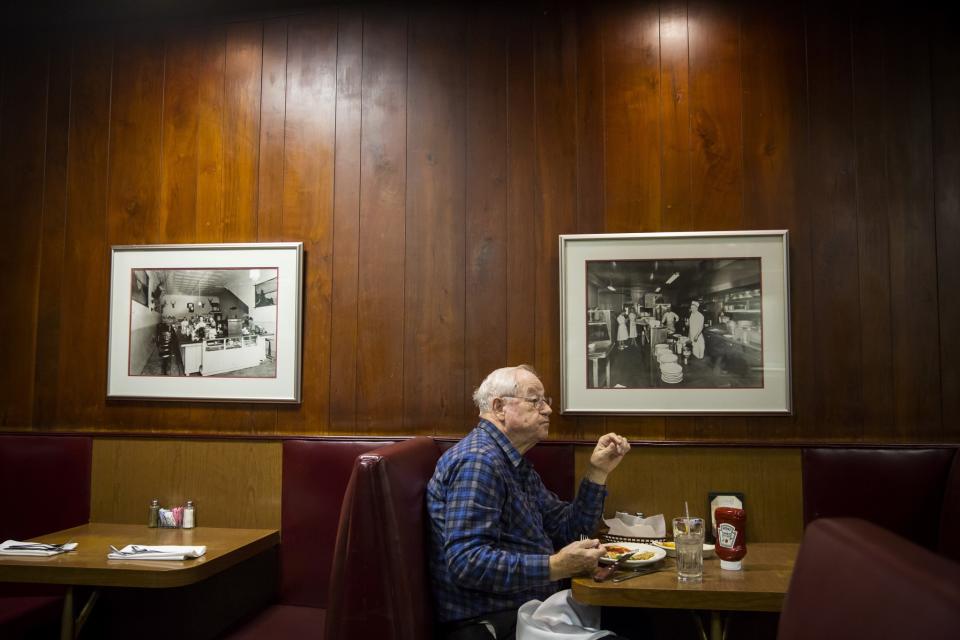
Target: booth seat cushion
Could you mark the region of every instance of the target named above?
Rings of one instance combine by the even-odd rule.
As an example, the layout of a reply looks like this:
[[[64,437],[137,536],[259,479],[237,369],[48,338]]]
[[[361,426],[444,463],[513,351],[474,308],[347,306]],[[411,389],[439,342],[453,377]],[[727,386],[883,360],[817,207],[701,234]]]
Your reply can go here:
[[[0,541],[8,539],[22,540],[86,523],[89,519],[90,487],[92,456],[92,439],[87,437],[20,435],[0,435],[0,485],[5,488],[5,512],[18,515],[0,519]],[[15,638],[38,627],[47,628],[58,623],[64,588],[56,585],[0,583],[0,638]]]
[[[440,456],[440,449],[433,439],[421,436],[384,447],[360,456],[356,462],[344,500],[331,580],[331,589],[326,630],[327,640],[374,638],[380,640],[422,640],[432,637],[432,607],[427,566],[427,519],[425,501],[425,489]]]
[[[0,486],[4,487],[4,505],[6,513],[18,515],[0,519],[0,540],[29,538],[86,523],[89,519],[91,465],[92,461],[92,439],[88,437],[56,436],[10,435],[0,437]]]
[[[867,521],[849,518],[825,518],[813,522],[805,531],[779,623],[778,640],[816,639],[821,640],[848,640],[852,638],[922,638],[929,640],[956,638],[960,623],[960,565],[944,558]]]
[[[327,608],[329,596],[328,585],[343,496],[357,456],[388,443],[383,441],[365,441],[292,439],[284,441],[281,507],[281,571],[279,604]]]
[[[817,518],[850,516],[870,521],[931,550],[938,548],[939,515],[942,509],[946,479],[955,451],[951,448],[809,448],[802,451],[802,469],[804,524],[808,524]],[[931,517],[936,524],[931,527]]]

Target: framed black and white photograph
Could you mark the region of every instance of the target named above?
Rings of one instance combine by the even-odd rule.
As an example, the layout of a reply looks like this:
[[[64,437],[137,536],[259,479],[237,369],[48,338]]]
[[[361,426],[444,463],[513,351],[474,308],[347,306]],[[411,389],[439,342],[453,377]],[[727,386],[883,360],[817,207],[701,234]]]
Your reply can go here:
[[[791,413],[788,246],[788,232],[776,231],[699,232],[633,234],[561,235],[560,250],[562,412],[567,413],[632,414],[699,414],[740,413],[787,414]]]
[[[250,244],[118,246],[112,247],[108,373],[108,397],[180,400],[265,402],[300,402],[303,244],[299,243],[260,243]],[[140,292],[150,291],[150,305]]]

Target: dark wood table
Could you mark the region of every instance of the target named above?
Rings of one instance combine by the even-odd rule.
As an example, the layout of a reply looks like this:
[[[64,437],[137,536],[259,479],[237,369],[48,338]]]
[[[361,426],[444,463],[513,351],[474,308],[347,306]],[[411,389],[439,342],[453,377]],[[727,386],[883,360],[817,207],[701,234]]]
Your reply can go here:
[[[88,524],[37,537],[31,541],[54,543],[77,542],[79,547],[75,551],[48,557],[16,556],[0,556],[0,582],[42,583],[68,585],[62,617],[61,638],[73,640],[100,594],[96,589],[75,619],[73,586],[153,588],[170,588],[194,584],[273,547],[280,543],[279,531],[272,529],[238,529],[203,527],[192,529],[154,529],[141,525],[101,523]],[[120,548],[128,544],[207,546],[206,554],[199,558],[182,561],[113,560],[107,558],[111,545]]]
[[[663,608],[710,611],[710,639],[720,640],[723,634],[724,612],[736,611],[776,612],[781,610],[799,547],[798,543],[749,543],[742,571],[722,571],[716,558],[705,559],[703,581],[699,583],[680,583],[677,579],[675,559],[669,558],[664,560],[663,570],[619,583],[609,581],[598,583],[589,578],[575,578],[572,582],[573,595],[580,602],[602,606]]]

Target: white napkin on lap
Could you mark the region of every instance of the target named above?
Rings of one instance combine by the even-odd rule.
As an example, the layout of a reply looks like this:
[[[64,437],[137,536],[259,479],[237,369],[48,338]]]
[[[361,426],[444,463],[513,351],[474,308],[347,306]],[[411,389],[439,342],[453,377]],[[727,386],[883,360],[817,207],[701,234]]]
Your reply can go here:
[[[645,518],[641,518],[624,513],[617,512],[617,517],[603,520],[609,527],[608,535],[642,538],[664,538],[666,534],[665,518],[662,513]]]
[[[518,615],[516,636],[517,640],[595,640],[611,635],[611,632],[599,629],[600,621],[600,607],[579,603],[573,597],[570,588],[553,594],[544,601],[532,600],[522,605],[518,610]]]
[[[65,544],[58,548],[54,545],[48,545],[48,543],[35,542],[25,541],[7,540],[0,545],[0,555],[23,556],[37,556],[46,557],[61,554],[65,552],[74,550],[78,545],[78,543],[71,543]],[[34,546],[37,548],[29,549],[12,549],[9,547],[23,546]],[[50,546],[46,549],[39,547]]]
[[[128,545],[115,552],[108,553],[108,558],[118,560],[182,560],[201,557],[206,553],[206,546],[147,545]]]

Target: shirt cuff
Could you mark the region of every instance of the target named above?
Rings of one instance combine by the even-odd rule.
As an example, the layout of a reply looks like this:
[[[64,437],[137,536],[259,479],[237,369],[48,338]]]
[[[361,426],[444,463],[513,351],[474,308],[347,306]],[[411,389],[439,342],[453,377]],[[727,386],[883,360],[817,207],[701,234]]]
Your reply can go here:
[[[549,564],[549,555],[535,554],[528,554],[524,561],[524,573],[529,585],[534,586],[544,585],[550,583]]]

